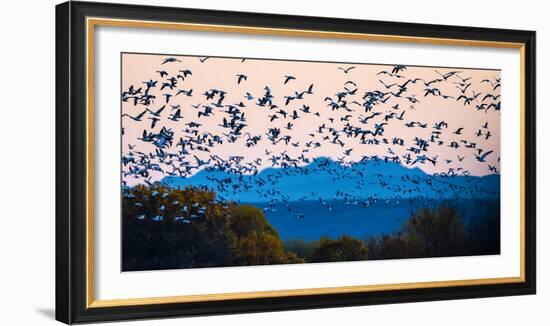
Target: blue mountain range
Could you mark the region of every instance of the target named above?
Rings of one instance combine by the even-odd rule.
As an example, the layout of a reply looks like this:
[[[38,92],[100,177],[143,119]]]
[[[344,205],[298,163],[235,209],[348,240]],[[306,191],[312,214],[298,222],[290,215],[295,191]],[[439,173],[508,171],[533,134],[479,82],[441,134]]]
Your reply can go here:
[[[493,174],[482,177],[463,175],[454,171],[440,175],[430,175],[417,168],[409,168],[397,163],[374,160],[358,162],[348,167],[321,156],[304,167],[268,168],[254,175],[238,174],[229,171],[207,168],[188,178],[171,176],[163,178],[162,183],[175,187],[183,188],[190,186],[207,188],[216,192],[220,199],[247,203],[288,202],[314,200],[365,200],[370,198],[383,199],[407,199],[414,198],[445,199],[500,198],[500,174]]]

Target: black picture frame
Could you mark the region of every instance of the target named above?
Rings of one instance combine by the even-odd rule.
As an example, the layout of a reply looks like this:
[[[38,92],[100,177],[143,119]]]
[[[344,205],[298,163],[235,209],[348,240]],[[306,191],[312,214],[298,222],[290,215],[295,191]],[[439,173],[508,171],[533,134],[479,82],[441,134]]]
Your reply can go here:
[[[134,319],[255,312],[424,301],[532,294],[536,293],[536,176],[535,55],[535,31],[528,31],[358,20],[235,12],[71,1],[56,5],[56,319],[67,324],[77,323]],[[106,17],[119,19],[245,26],[268,28],[356,33],[496,42],[511,42],[523,44],[524,58],[525,115],[524,136],[525,161],[524,168],[525,194],[524,213],[524,281],[501,284],[487,284],[345,293],[338,293],[214,301],[90,307],[87,289],[87,236],[86,213],[88,204],[86,194],[87,153],[86,148],[86,17]]]

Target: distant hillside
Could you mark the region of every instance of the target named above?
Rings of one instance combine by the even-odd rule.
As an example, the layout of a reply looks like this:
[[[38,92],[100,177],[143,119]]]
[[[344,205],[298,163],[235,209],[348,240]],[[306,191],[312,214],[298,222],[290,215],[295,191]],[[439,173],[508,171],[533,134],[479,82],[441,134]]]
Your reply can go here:
[[[407,168],[398,163],[386,163],[382,161],[369,161],[356,163],[352,166],[345,166],[326,158],[318,158],[307,166],[276,169],[272,168],[266,169],[255,175],[241,175],[219,170],[206,169],[189,178],[177,177],[166,177],[161,182],[174,187],[184,188],[188,186],[203,187],[214,190],[221,199],[252,203],[259,203],[272,201],[326,200],[365,199],[370,197],[381,199],[392,199],[421,197],[438,199],[453,198],[497,198],[500,194],[500,175],[496,174],[481,177],[457,175],[453,176],[430,176],[418,168]]]

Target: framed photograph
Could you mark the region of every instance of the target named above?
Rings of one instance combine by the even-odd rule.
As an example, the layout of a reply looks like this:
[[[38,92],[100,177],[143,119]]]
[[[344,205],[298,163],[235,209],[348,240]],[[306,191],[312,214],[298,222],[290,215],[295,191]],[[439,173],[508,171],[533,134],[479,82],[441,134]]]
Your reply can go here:
[[[247,13],[71,1],[56,7],[56,319],[67,323],[282,310],[528,294],[535,294],[535,31],[527,31]]]

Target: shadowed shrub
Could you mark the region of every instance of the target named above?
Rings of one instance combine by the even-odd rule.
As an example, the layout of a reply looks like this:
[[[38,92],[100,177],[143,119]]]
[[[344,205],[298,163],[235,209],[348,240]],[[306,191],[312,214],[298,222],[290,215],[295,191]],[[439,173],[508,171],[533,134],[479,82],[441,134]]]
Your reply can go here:
[[[288,240],[284,242],[285,251],[295,253],[298,257],[302,257],[306,262],[311,262],[312,256],[315,251],[319,246],[319,241],[309,241],[307,242],[303,240],[299,239],[291,239],[293,240]]]
[[[349,261],[366,260],[368,257],[368,249],[362,241],[348,236],[343,236],[335,240],[324,237],[320,239],[318,247],[313,252],[311,260],[313,262],[328,262]]]

